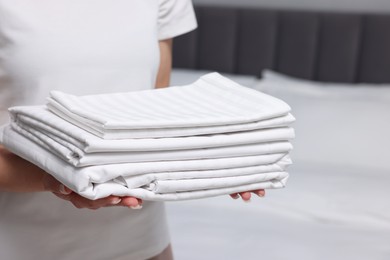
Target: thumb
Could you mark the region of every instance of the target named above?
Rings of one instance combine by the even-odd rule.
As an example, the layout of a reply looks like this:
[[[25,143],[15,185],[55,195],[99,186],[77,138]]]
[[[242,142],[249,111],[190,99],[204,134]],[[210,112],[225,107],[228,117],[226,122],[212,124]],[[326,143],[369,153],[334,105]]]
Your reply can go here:
[[[64,185],[49,174],[46,174],[43,179],[43,184],[45,188],[45,190],[61,194],[66,195],[67,195],[73,192],[71,190],[65,186]]]

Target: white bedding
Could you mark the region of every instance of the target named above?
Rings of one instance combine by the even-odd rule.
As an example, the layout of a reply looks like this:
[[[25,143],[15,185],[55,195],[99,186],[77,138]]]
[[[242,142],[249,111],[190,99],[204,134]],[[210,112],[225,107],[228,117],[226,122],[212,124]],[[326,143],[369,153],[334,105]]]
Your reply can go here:
[[[20,128],[16,124],[11,127],[18,130],[14,132],[20,133],[24,136],[33,141],[52,153],[54,153],[66,162],[76,167],[81,167],[93,165],[112,164],[130,162],[150,162],[163,161],[186,160],[217,158],[236,157],[267,154],[278,153],[287,153],[292,149],[292,144],[288,141],[280,141],[253,143],[223,147],[218,147],[178,150],[154,151],[143,151],[113,152],[85,153],[81,151],[78,153],[74,153],[65,146],[60,144],[53,140],[46,138],[44,142],[32,134]],[[3,143],[7,146],[11,145],[6,139]]]
[[[284,187],[288,177],[285,167],[290,164],[289,152],[293,149],[290,141],[294,136],[294,131],[289,125],[295,118],[289,113],[290,108],[285,102],[268,95],[242,86],[216,73],[204,75],[194,83],[186,86],[156,90],[84,96],[74,96],[59,92],[53,91],[46,107],[15,107],[10,109],[12,122],[4,131],[4,145],[11,151],[39,166],[72,190],[89,199],[99,199],[110,195],[125,196],[133,196],[147,200],[176,200],[195,199],[252,190]],[[162,132],[173,128],[179,135],[175,137],[161,135],[157,138],[149,137],[150,129]],[[216,128],[223,130],[215,134],[199,135],[198,128]],[[254,131],[231,132],[250,124],[259,126]],[[132,130],[141,131],[146,138],[131,138]],[[196,135],[186,136],[181,133],[182,129],[192,129]]]
[[[287,126],[295,119],[290,115],[284,118],[280,123],[276,122],[279,118],[269,121],[268,127],[279,126],[275,128],[268,128],[257,130],[224,134],[168,138],[129,139],[109,140],[100,138],[63,120],[42,106],[36,107],[17,107],[10,109],[13,120],[12,126],[15,131],[27,137],[32,138],[42,145],[73,165],[78,166],[94,165],[99,164],[128,162],[136,160],[141,161],[151,161],[179,159],[198,159],[218,153],[220,157],[230,152],[229,157],[242,152],[242,147],[255,148],[255,143],[259,149],[247,149],[247,156],[251,153],[278,152],[283,152],[292,147],[285,142],[282,149],[279,142],[289,140],[295,136],[292,128]],[[207,151],[203,148],[219,148],[216,150],[209,149]],[[196,152],[192,149],[203,149]]]
[[[191,183],[182,178],[183,172],[175,174],[181,177],[175,181],[165,174],[161,180],[161,186],[155,178],[149,178],[153,175],[142,174],[143,176],[137,175],[142,179],[135,182],[130,178],[127,183],[126,177],[130,177],[137,171],[135,163],[103,165],[99,170],[99,166],[76,168],[56,156],[52,153],[14,131],[10,126],[4,129],[4,145],[14,153],[32,162],[54,176],[68,187],[83,196],[90,199],[99,199],[110,195],[125,196],[133,196],[147,200],[161,201],[195,199],[208,197],[255,189],[283,188],[288,177],[288,173],[284,171],[286,166],[290,164],[287,154],[267,155],[258,162],[271,160],[269,165],[261,171],[254,173],[253,168],[244,164],[246,158],[232,158],[241,162],[241,168],[237,167],[235,171],[229,171],[229,163],[224,164],[216,163],[209,159],[209,164],[213,164],[214,170],[210,170],[199,179],[195,172]],[[167,170],[193,167],[206,163],[202,160],[189,165],[189,161],[179,161],[166,164]],[[213,181],[205,181],[204,177],[208,175],[214,175]],[[140,165],[145,172],[145,167],[156,168],[150,165]],[[183,187],[189,187],[188,183],[194,187],[183,191]],[[99,176],[101,183],[93,179],[94,176]],[[253,158],[249,157],[249,165],[253,165]],[[158,173],[154,173],[154,177],[159,176]],[[174,188],[167,188],[167,184]],[[181,187],[178,191],[175,187]],[[258,163],[253,166],[260,166]],[[276,158],[280,159],[271,161]],[[99,173],[106,172],[106,174]]]

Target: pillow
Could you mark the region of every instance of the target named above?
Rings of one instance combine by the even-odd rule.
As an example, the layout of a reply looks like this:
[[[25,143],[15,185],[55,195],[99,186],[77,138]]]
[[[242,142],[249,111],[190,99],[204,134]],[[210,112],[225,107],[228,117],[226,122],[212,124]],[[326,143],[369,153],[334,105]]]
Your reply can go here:
[[[182,69],[178,69],[176,68],[172,70],[171,77],[171,81],[170,85],[173,85],[178,86],[190,84],[194,82],[202,76],[213,71],[200,70]],[[254,76],[240,75],[236,75],[225,73],[221,73],[221,75],[225,76],[241,85],[253,88],[256,84],[258,79]]]
[[[331,164],[339,164],[373,168],[390,169],[389,161],[390,153],[390,101],[389,97],[390,87],[369,86],[367,85],[359,87],[353,85],[341,84],[316,83],[305,80],[291,79],[286,76],[274,77],[278,74],[266,72],[264,78],[259,80],[255,88],[285,101],[291,106],[293,114],[297,119],[293,126],[296,132],[296,137],[293,141],[294,149],[291,154],[295,161],[316,162]]]
[[[286,88],[286,91],[292,91],[313,96],[340,98],[365,99],[363,100],[369,99],[390,101],[390,84],[373,84],[361,83],[357,84],[339,83],[317,82],[293,77],[269,70],[264,70],[262,73],[262,82],[268,82],[283,83],[273,87]]]

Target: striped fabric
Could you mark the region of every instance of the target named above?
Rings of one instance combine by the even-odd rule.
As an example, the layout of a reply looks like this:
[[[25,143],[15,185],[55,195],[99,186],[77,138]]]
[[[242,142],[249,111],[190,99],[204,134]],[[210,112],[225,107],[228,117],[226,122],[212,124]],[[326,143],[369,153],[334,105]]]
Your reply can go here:
[[[134,138],[133,130],[148,132],[152,128],[152,135],[143,134],[143,138],[152,137],[170,137],[186,135],[184,129],[192,128],[190,135],[217,133],[223,133],[240,130],[252,130],[257,128],[244,129],[240,128],[229,130],[229,126],[253,124],[263,120],[287,116],[290,110],[289,106],[281,100],[251,89],[241,86],[217,73],[211,73],[202,77],[194,83],[186,86],[176,87],[154,90],[147,90],[134,92],[94,95],[79,97],[52,90],[49,100],[48,107],[51,111],[82,128],[105,139],[119,139]],[[210,127],[219,125],[219,131],[208,132],[201,128],[200,133],[196,131],[198,127]],[[178,128],[180,131],[175,131],[175,135],[165,135],[164,133]],[[160,129],[163,133],[155,134]]]
[[[209,135],[166,138],[131,139],[108,140],[97,137],[60,118],[49,111],[44,107],[15,107],[10,109],[13,120],[12,126],[14,130],[23,135],[28,137],[59,156],[64,160],[77,167],[83,166],[138,161],[152,161],[208,158],[225,156],[229,152],[231,156],[242,155],[245,148],[245,155],[252,155],[273,152],[288,152],[292,147],[288,141],[294,137],[294,130],[286,123],[275,128],[268,128],[257,130]]]
[[[42,168],[74,191],[89,199],[99,199],[110,195],[125,196],[134,196],[148,200],[180,200],[201,198],[257,189],[284,187],[288,177],[286,168],[291,162],[289,154],[292,148],[290,141],[294,136],[294,131],[289,125],[296,119],[289,113],[290,107],[282,101],[272,97],[241,86],[216,73],[212,73],[202,77],[193,84],[181,87],[173,87],[167,89],[77,97],[59,92],[53,92],[47,106],[14,107],[10,109],[12,123],[4,129],[3,143],[8,149]],[[128,138],[135,133],[139,134],[134,138]]]

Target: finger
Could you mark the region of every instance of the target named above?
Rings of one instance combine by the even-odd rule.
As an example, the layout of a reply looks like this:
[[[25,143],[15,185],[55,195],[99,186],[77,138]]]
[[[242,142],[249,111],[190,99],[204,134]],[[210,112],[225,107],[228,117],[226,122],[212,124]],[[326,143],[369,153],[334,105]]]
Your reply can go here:
[[[251,197],[251,193],[249,192],[241,192],[239,193],[241,197],[244,202],[250,202]]]
[[[141,209],[143,201],[134,197],[123,197],[122,200],[121,205],[132,208],[133,209]]]
[[[72,190],[65,186],[66,185],[61,184],[60,187],[60,193],[66,195],[67,195],[73,192]]]
[[[256,190],[252,191],[253,193],[260,197],[264,197],[265,195],[265,190],[263,189],[259,190]]]
[[[117,205],[121,202],[121,198],[120,198],[116,196],[111,196],[104,198],[96,200],[90,200],[79,195],[75,193],[73,193],[69,195],[71,198],[70,202],[71,201],[75,207],[80,208],[98,209],[99,208],[108,206]]]
[[[239,197],[238,193],[232,193],[234,194],[230,194],[231,198],[236,199],[240,198]]]

